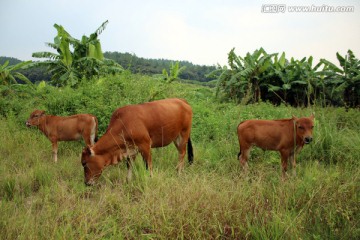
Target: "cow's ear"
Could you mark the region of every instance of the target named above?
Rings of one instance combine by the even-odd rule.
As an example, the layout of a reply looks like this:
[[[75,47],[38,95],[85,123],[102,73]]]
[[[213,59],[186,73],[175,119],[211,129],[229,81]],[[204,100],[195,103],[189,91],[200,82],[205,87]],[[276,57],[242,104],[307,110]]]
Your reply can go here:
[[[44,110],[40,110],[39,112],[39,116],[41,116],[45,115],[46,112]]]

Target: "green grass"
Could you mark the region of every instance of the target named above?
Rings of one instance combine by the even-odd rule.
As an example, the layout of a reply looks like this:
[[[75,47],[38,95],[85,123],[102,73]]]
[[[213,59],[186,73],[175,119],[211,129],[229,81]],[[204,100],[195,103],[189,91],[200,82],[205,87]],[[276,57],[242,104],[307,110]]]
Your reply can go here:
[[[22,111],[11,111],[6,118],[0,118],[0,234],[0,239],[356,239],[360,238],[359,215],[360,172],[359,168],[360,150],[360,114],[357,109],[346,112],[342,109],[329,108],[297,109],[283,106],[274,107],[265,103],[243,106],[226,103],[219,103],[213,99],[211,90],[194,85],[170,84],[168,93],[160,93],[165,97],[185,97],[193,107],[194,115],[192,138],[195,156],[194,165],[186,165],[181,176],[176,173],[177,155],[174,146],[153,150],[154,177],[150,178],[140,157],[136,158],[132,183],[126,183],[126,163],[108,167],[94,187],[85,187],[83,169],[80,162],[80,154],[83,146],[82,142],[59,142],[58,163],[53,163],[50,143],[38,130],[25,128],[24,122],[33,108],[46,105],[49,111],[62,111],[71,99],[76,107],[70,111],[83,112],[85,107],[78,98],[78,92],[85,89],[96,92],[90,85],[76,91],[64,90],[66,94],[62,95],[64,106],[57,98],[52,89],[40,99],[32,101],[31,106],[14,102]],[[286,181],[282,181],[279,154],[275,152],[265,152],[255,148],[249,161],[249,173],[245,176],[236,157],[239,150],[235,129],[240,121],[251,118],[273,119],[291,117],[292,113],[298,116],[310,115],[314,110],[316,115],[316,123],[313,143],[304,147],[297,159],[297,177],[290,176]],[[126,103],[146,101],[158,84],[143,76],[122,76],[122,91],[117,102],[113,98],[105,109],[100,108],[104,100],[100,96],[92,102],[90,97],[87,103],[90,112],[103,113],[101,122],[107,119],[107,112]],[[111,91],[105,86],[102,91]]]

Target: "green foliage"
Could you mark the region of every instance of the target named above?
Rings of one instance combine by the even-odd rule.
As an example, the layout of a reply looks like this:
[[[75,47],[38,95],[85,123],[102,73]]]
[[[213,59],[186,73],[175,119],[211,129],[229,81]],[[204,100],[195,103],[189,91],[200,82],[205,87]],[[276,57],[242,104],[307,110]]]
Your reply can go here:
[[[147,59],[138,57],[134,54],[129,53],[111,52],[105,52],[104,56],[115,61],[119,64],[133,73],[138,73],[152,75],[159,74],[163,74],[163,69],[168,69],[169,65],[173,64],[174,60],[158,59]],[[181,66],[186,67],[179,74],[178,78],[185,80],[197,81],[202,82],[207,82],[215,79],[213,77],[208,77],[208,74],[216,69],[215,66],[195,65],[187,61],[177,61]]]
[[[0,65],[0,85],[5,85],[16,84],[18,79],[28,84],[31,84],[30,80],[22,74],[16,70],[25,68],[25,67],[31,63],[31,61],[21,62],[14,65],[9,65],[9,60],[8,60],[2,65]]]
[[[313,65],[313,57],[305,58],[298,60],[293,59],[287,60],[283,52],[279,58],[277,54],[268,54],[261,48],[253,53],[247,53],[244,58],[236,55],[233,48],[228,55],[228,62],[229,68],[218,66],[218,69],[211,73],[218,78],[217,95],[229,99],[244,103],[264,101],[269,101],[275,104],[283,103],[297,106],[310,105],[316,103],[322,105],[343,105],[353,107],[360,106],[359,77],[360,68],[359,61],[349,49],[348,56],[344,57],[337,53],[337,57],[342,68],[338,68],[335,64],[323,59],[315,65]]]
[[[320,61],[326,65],[326,67],[323,72],[325,76],[325,83],[329,86],[331,95],[341,96],[340,100],[343,101],[343,104],[348,107],[356,107],[360,105],[360,60],[356,58],[352,51],[350,49],[345,57],[344,57],[337,53],[336,55],[339,62],[341,68],[330,62],[324,59]]]
[[[177,80],[179,78],[179,74],[187,68],[184,66],[180,67],[180,63],[178,62],[175,63],[175,64],[172,62],[169,69],[169,73],[165,70],[167,69],[163,69],[163,75],[164,79],[167,83],[171,83],[173,81]]]
[[[53,24],[57,31],[57,35],[54,39],[54,43],[47,43],[48,46],[56,50],[58,53],[46,52],[41,52],[33,53],[32,57],[41,58],[48,58],[49,60],[41,62],[37,62],[34,66],[47,66],[52,76],[52,83],[57,86],[68,86],[73,87],[78,86],[82,79],[90,79],[111,73],[115,74],[122,71],[122,67],[114,62],[108,59],[105,60],[101,49],[101,45],[98,36],[105,28],[108,22],[106,20],[97,30],[88,37],[84,35],[81,40],[75,39],[60,25]],[[71,47],[74,49],[71,53]]]
[[[38,82],[44,80],[49,81],[51,76],[47,72],[45,67],[34,67],[34,64],[30,64],[25,67],[26,68],[17,69],[16,72],[18,72],[25,76],[27,78],[33,83]],[[10,61],[8,66],[16,65],[21,63],[24,62],[20,60],[15,58],[7,57],[0,57],[0,63],[1,65],[5,63],[6,61]]]
[[[15,65],[22,62],[21,60],[14,58],[10,57],[0,56],[0,64],[2,65],[7,61],[9,61],[9,65]]]
[[[267,54],[263,48],[256,50],[253,54],[247,53],[244,58],[240,57],[235,54],[235,49],[233,48],[228,55],[228,64],[231,68],[224,67],[218,79],[218,93],[221,88],[226,92],[227,96],[238,101],[241,99],[245,100],[245,103],[250,102],[257,102],[261,101],[261,87],[263,84],[263,80],[266,79],[266,73],[267,69],[271,66],[271,60],[276,54]]]

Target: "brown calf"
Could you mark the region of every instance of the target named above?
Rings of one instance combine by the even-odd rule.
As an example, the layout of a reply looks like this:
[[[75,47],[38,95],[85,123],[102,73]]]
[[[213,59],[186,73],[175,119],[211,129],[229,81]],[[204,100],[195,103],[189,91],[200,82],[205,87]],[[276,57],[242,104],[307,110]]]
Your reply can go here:
[[[70,141],[79,140],[83,138],[87,146],[93,146],[97,137],[98,121],[96,117],[90,114],[79,114],[65,117],[49,115],[45,115],[45,111],[41,110],[36,110],[31,113],[30,118],[26,122],[26,126],[30,127],[35,126],[51,141],[52,145],[52,149],[54,161],[57,162],[58,141]]]
[[[295,154],[299,153],[304,145],[305,144],[309,144],[312,140],[312,135],[314,123],[314,116],[313,114],[309,117],[298,118],[294,116],[290,119],[272,120],[250,120],[244,121],[239,124],[237,129],[240,151],[238,157],[242,166],[246,169],[250,151],[253,145],[257,146],[265,150],[272,150],[279,151],[281,155],[282,171],[283,177],[285,177],[287,169],[288,159],[290,159],[293,167],[294,174],[296,174],[295,166],[296,168]]]
[[[131,161],[135,158],[137,153],[140,152],[146,164],[146,168],[150,170],[150,174],[152,177],[152,167],[151,148],[165,147],[173,141],[179,153],[179,158],[178,172],[182,170],[184,163],[184,158],[186,151],[186,145],[188,148],[188,159],[190,164],[193,160],[193,155],[190,134],[192,122],[192,110],[189,104],[183,99],[167,99],[135,105],[130,105],[118,109],[113,113],[108,127],[106,132],[93,147],[86,147],[82,153],[81,161],[84,168],[85,182],[86,185],[92,185],[101,174],[104,168],[110,165],[115,164],[124,158],[127,158],[128,175],[127,180],[131,178]]]

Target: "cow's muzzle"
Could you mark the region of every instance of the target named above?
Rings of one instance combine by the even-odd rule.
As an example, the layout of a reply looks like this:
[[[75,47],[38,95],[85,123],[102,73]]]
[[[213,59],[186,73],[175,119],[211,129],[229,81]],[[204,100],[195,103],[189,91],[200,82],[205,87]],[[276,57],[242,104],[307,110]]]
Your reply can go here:
[[[84,182],[86,186],[92,186],[96,183],[95,182],[92,178],[91,180],[87,181]]]
[[[304,139],[304,143],[306,144],[310,144],[308,143],[312,142],[313,138],[311,137],[305,137]]]

